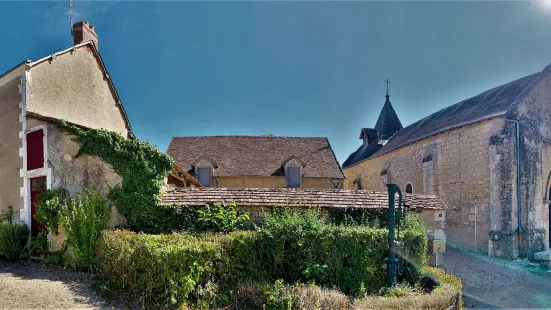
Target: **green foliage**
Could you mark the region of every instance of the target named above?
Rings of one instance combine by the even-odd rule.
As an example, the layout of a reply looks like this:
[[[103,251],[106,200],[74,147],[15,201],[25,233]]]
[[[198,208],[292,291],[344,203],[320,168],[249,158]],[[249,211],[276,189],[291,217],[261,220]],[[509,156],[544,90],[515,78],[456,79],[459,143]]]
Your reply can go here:
[[[160,232],[159,227],[165,219],[159,216],[167,209],[159,210],[161,188],[165,178],[173,164],[173,160],[148,142],[127,139],[117,133],[105,130],[84,130],[61,121],[60,126],[69,133],[75,136],[73,140],[80,146],[77,156],[84,154],[96,156],[112,166],[114,170],[122,179],[122,185],[111,190],[108,197],[114,201],[120,213],[126,217],[130,229],[154,233]]]
[[[412,212],[407,212],[402,222],[403,224],[400,234],[401,241],[398,248],[399,260],[399,264],[404,268],[399,268],[398,277],[400,281],[406,281],[412,284],[417,283],[423,275],[422,271],[422,267],[427,265],[427,254],[428,250],[427,245],[428,242],[426,234],[426,229],[422,223],[418,219],[416,214]]]
[[[5,222],[0,222],[0,255],[2,255],[6,258],[10,260],[16,259],[21,257],[30,232],[28,226],[22,223],[18,223],[3,221]]]
[[[305,283],[312,282],[327,287],[336,287],[345,293],[354,296],[358,296],[365,291],[372,292],[377,290],[384,284],[385,274],[385,262],[387,247],[387,231],[363,226],[352,227],[329,225],[324,223],[319,214],[313,211],[299,211],[288,209],[281,209],[266,217],[266,224],[260,232],[259,244],[262,254],[259,258],[271,279],[283,279],[288,283],[300,282]]]
[[[199,240],[188,235],[152,235],[138,234],[126,231],[106,231],[103,236],[102,251],[99,261],[99,265],[102,275],[108,279],[109,286],[124,290],[131,300],[140,301],[144,307],[149,305],[153,308],[173,308],[193,302],[195,304],[204,304],[204,297],[214,298],[216,290],[216,284],[211,281],[216,265],[220,260],[222,252],[220,246],[213,242]]]
[[[67,257],[75,258],[67,261],[73,262],[72,267],[80,265],[87,266],[91,266],[93,262],[95,248],[101,237],[102,231],[108,227],[110,213],[110,209],[105,198],[96,190],[87,188],[79,195],[77,200],[71,200],[62,205],[61,215],[60,219],[62,227],[66,234],[67,238],[66,243],[73,256],[68,255]]]
[[[353,226],[362,225],[368,225],[372,227],[384,227],[384,224],[386,224],[386,209],[374,209],[362,208],[346,207],[344,208],[333,208],[329,209],[329,214],[331,218],[332,223],[339,225]]]
[[[264,286],[263,293],[266,299],[266,310],[291,310],[293,303],[293,296],[287,292],[284,283],[282,279],[276,280],[273,284]]]
[[[13,206],[9,205],[6,212],[1,212],[0,215],[0,222],[2,221],[6,221],[10,223],[12,222],[14,213]]]
[[[99,270],[106,280],[111,291],[124,291],[131,300],[138,300],[145,306],[156,308],[178,307],[184,304],[203,307],[223,306],[234,302],[240,295],[239,289],[245,283],[272,283],[261,290],[260,297],[268,308],[289,309],[289,304],[296,305],[295,295],[282,291],[282,284],[287,283],[315,284],[322,288],[334,288],[351,297],[360,298],[369,294],[377,294],[386,284],[386,261],[388,250],[388,230],[364,226],[339,226],[326,224],[320,214],[312,210],[299,211],[286,208],[275,208],[273,212],[265,216],[265,225],[257,231],[239,231],[228,234],[191,235],[174,233],[163,235],[149,235],[124,231],[104,231],[99,258]],[[424,229],[412,216],[410,225],[402,230],[402,247],[407,263],[403,277],[404,283],[413,286],[417,284],[422,274],[419,270],[425,262],[426,240]]]
[[[60,215],[62,208],[62,202],[60,198],[60,190],[56,189],[50,189],[46,190],[40,194],[40,202],[36,206],[36,213],[34,217],[39,223],[43,225],[43,228],[47,228],[51,229],[52,233],[58,233],[59,221]]]
[[[49,248],[47,234],[48,234],[47,230],[43,229],[42,230],[41,229],[36,237],[32,237],[32,240],[25,246],[25,250],[29,250],[30,255],[39,257],[44,258],[49,254]]]
[[[227,206],[218,204],[213,206],[207,206],[204,208],[197,209],[198,214],[196,231],[226,232],[225,233],[236,231],[241,228],[245,222],[249,221],[249,217],[247,213],[238,214],[235,203],[235,202]]]

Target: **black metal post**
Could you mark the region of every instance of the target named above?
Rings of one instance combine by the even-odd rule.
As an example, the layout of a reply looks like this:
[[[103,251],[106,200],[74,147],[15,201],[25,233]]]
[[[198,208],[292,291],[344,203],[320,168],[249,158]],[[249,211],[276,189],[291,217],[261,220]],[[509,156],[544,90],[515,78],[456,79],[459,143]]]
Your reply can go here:
[[[389,197],[388,213],[388,225],[389,233],[388,237],[389,249],[388,257],[386,261],[387,265],[387,283],[388,287],[394,287],[396,280],[396,264],[397,260],[396,257],[394,240],[395,228],[395,195],[397,191],[399,194],[399,218],[401,215],[401,205],[402,197],[401,192],[399,188],[396,184],[387,184],[388,193]]]

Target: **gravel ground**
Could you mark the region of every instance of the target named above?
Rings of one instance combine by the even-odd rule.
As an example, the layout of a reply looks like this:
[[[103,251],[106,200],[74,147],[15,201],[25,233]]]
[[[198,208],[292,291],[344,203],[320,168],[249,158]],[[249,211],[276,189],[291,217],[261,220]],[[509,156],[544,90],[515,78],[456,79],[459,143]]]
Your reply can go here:
[[[444,268],[447,273],[454,274],[461,278],[463,283],[463,297],[466,308],[551,308],[551,273],[541,269],[536,265],[524,260],[518,260],[514,261],[488,257],[484,255],[461,251],[451,248],[447,248],[444,257],[444,261],[440,267]]]
[[[40,262],[26,260],[22,261],[11,262],[0,260],[0,309],[110,309],[102,299],[95,294],[91,287],[93,280],[89,274],[65,269],[57,266],[46,265]]]

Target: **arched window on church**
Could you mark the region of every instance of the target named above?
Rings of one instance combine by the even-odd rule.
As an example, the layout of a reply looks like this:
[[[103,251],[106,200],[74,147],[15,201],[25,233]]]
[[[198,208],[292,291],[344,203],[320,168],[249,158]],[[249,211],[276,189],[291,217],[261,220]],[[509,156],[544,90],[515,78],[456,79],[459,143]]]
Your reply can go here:
[[[413,191],[411,183],[407,183],[405,188],[405,192],[409,194],[412,194],[413,192]]]
[[[362,177],[358,176],[354,179],[353,183],[354,189],[357,190],[361,190],[363,189],[361,181],[361,178]]]

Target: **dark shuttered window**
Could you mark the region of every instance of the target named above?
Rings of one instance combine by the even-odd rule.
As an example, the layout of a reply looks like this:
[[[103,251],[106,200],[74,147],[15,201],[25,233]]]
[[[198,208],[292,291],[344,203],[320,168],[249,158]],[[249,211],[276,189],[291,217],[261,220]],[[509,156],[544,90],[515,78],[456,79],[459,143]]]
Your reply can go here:
[[[44,134],[42,129],[28,133],[26,136],[27,165],[27,171],[42,168],[44,167],[44,149],[43,138]]]
[[[211,187],[212,185],[212,170],[209,168],[198,168],[197,171],[197,178],[200,183],[205,187]]]
[[[292,188],[296,188],[300,187],[300,168],[298,167],[288,167],[286,172],[287,174],[287,187]]]

